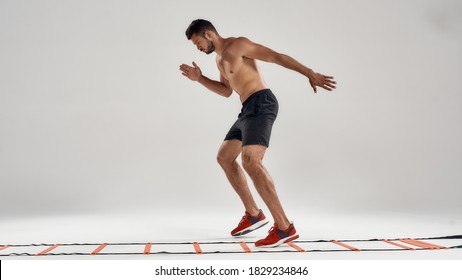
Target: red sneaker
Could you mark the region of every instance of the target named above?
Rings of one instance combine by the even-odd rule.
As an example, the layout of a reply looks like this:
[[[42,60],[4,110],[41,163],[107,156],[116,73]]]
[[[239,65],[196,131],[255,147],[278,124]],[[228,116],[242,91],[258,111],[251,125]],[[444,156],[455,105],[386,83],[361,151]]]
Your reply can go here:
[[[244,235],[261,227],[267,224],[268,222],[266,218],[261,209],[260,208],[259,214],[256,216],[252,216],[246,211],[244,216],[242,218],[238,225],[231,233],[232,236],[239,236]]]
[[[266,238],[259,240],[255,243],[255,246],[260,247],[275,247],[280,245],[294,240],[298,238],[299,236],[296,232],[295,228],[292,223],[290,225],[288,229],[283,231],[283,230],[278,229],[278,225],[275,223],[273,227],[270,229],[269,234]]]

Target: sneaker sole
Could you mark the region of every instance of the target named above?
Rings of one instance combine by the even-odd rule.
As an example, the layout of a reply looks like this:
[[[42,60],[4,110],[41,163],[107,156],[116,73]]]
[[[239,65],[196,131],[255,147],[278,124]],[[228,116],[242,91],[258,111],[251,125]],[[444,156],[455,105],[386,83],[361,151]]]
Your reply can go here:
[[[240,236],[247,234],[264,226],[270,222],[265,219],[265,220],[260,221],[245,229],[232,235],[233,236],[235,237]]]
[[[255,247],[271,248],[279,246],[284,243],[290,242],[299,238],[299,235],[297,233],[296,235],[290,236],[280,240],[277,242],[273,244],[257,246]]]

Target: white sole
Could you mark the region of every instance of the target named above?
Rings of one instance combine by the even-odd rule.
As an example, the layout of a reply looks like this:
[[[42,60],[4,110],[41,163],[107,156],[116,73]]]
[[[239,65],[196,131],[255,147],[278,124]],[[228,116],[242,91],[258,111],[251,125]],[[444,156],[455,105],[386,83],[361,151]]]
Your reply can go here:
[[[238,232],[233,235],[235,237],[241,236],[249,233],[253,231],[262,227],[268,223],[269,221],[265,219],[258,222],[249,227]]]
[[[256,246],[256,247],[267,248],[271,248],[279,246],[284,243],[286,243],[294,240],[300,237],[299,236],[298,234],[295,235],[286,237],[273,244],[269,245]]]

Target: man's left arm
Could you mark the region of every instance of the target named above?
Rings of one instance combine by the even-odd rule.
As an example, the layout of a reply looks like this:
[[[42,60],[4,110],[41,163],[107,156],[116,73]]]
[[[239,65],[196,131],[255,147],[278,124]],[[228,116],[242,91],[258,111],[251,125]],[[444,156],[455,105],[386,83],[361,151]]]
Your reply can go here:
[[[259,60],[272,63],[275,63],[284,67],[295,71],[305,76],[309,79],[311,85],[315,93],[317,92],[316,86],[321,87],[329,91],[336,88],[336,82],[334,81],[332,76],[326,76],[315,72],[311,69],[305,66],[293,58],[289,56],[284,54],[278,53],[269,48],[259,44],[253,42],[246,38],[239,38],[239,51],[242,52],[242,56]]]

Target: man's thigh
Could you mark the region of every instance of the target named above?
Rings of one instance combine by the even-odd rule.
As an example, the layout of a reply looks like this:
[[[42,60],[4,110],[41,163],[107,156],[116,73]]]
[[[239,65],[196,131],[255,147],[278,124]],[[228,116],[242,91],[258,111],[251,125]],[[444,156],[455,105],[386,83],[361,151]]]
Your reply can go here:
[[[263,158],[265,154],[267,147],[263,145],[257,145],[259,144],[255,145],[246,145],[242,147],[242,157],[243,161],[250,161],[254,160],[261,161]]]
[[[218,152],[218,158],[222,160],[229,161],[234,161],[239,155],[242,151],[242,142],[239,140],[233,139],[235,140],[225,140],[222,144]]]

